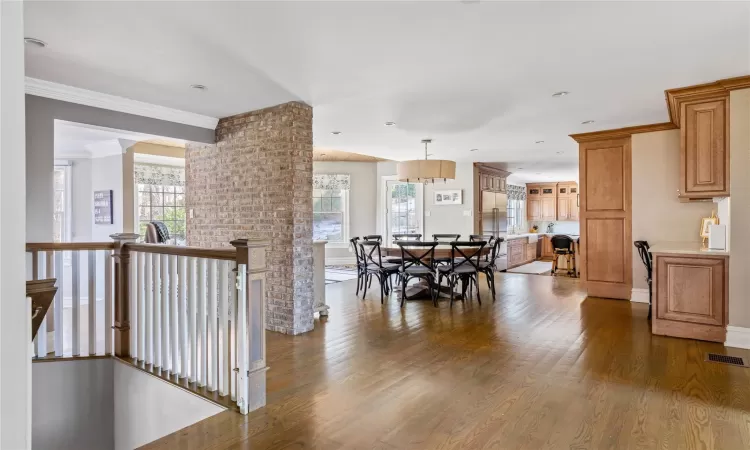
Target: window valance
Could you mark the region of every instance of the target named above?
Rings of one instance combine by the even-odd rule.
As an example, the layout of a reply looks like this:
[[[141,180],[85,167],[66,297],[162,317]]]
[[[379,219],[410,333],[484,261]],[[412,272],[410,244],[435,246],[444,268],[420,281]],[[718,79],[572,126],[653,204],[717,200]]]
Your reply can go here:
[[[526,200],[526,190],[525,186],[521,186],[508,184],[506,186],[506,191],[509,199],[522,200]]]
[[[134,176],[136,184],[162,185],[169,186],[185,186],[185,167],[149,164],[139,163],[134,164]]]
[[[313,174],[313,189],[334,190],[340,189],[345,190],[350,190],[350,174]]]

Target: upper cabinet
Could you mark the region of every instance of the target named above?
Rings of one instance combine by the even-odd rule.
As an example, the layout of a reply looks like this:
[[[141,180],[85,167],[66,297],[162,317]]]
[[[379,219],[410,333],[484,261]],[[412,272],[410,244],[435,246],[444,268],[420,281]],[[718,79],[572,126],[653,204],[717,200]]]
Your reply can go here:
[[[578,220],[578,185],[574,182],[565,182],[561,183],[527,184],[527,220],[532,221],[574,221]]]
[[[681,145],[680,186],[679,194],[680,198],[702,198],[721,197],[729,195],[729,167],[728,130],[729,102],[728,96],[716,99],[682,103],[680,114]]]

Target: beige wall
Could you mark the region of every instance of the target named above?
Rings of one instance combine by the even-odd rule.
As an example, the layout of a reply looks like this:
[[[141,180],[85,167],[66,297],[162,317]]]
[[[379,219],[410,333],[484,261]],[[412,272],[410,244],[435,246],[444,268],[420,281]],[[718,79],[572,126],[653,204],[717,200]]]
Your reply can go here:
[[[678,200],[680,152],[680,130],[670,130],[657,132],[637,134],[632,135],[632,240],[646,240],[651,244],[660,241],[700,241],[699,233],[701,217],[709,217],[716,205],[711,202],[699,202],[683,203]],[[633,288],[638,289],[647,289],[644,266],[637,252],[633,246]]]
[[[729,325],[741,327],[750,327],[750,301],[748,296],[750,292],[750,240],[743,235],[750,227],[750,89],[730,91],[730,186],[731,192],[730,215],[730,228],[734,230],[730,251],[729,300]]]

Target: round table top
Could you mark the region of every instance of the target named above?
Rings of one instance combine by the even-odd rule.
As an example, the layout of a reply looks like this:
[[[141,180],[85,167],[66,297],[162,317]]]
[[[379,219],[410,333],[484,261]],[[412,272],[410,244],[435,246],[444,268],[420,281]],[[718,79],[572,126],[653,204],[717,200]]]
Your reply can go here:
[[[450,244],[440,244],[435,247],[435,258],[450,258],[452,257]],[[383,244],[381,248],[384,254],[388,256],[392,256],[401,257],[401,247],[395,244]],[[487,245],[481,250],[480,256],[488,255],[491,251],[491,247]],[[411,247],[415,249],[412,253],[417,255],[421,254],[420,249],[425,247]],[[468,249],[466,252],[468,254]]]

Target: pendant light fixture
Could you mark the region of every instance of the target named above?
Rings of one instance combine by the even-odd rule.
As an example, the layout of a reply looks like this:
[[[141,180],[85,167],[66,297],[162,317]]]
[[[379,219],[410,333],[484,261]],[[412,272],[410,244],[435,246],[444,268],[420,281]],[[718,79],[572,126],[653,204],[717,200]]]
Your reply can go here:
[[[455,162],[448,160],[428,160],[427,147],[433,140],[424,138],[421,142],[425,145],[425,156],[424,160],[411,160],[399,162],[397,166],[397,175],[399,181],[413,183],[418,182],[427,184],[442,180],[444,182],[455,179]]]

